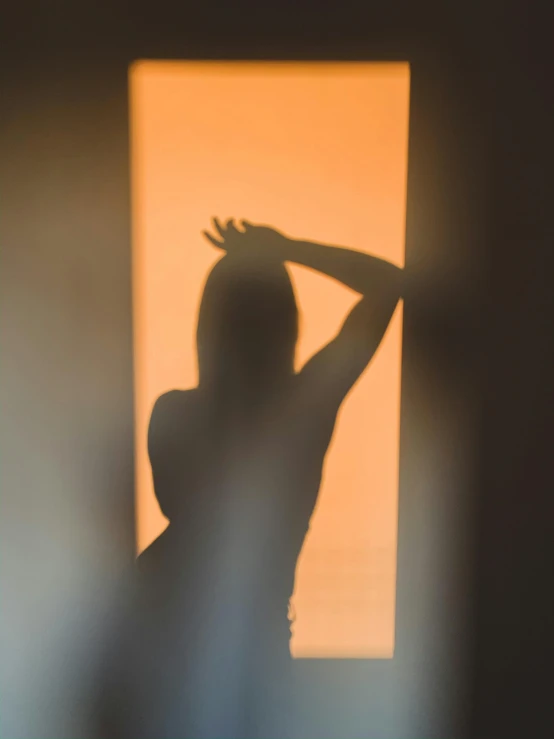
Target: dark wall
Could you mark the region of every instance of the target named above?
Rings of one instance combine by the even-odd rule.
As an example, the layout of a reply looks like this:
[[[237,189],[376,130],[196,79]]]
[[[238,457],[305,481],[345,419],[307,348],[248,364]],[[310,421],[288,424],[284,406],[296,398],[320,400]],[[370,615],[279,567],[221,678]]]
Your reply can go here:
[[[419,286],[405,308],[401,458],[397,650],[393,662],[299,664],[314,736],[367,736],[385,738],[552,736],[548,675],[554,650],[551,576],[554,554],[551,460],[552,412],[548,381],[552,375],[553,230],[550,218],[554,118],[547,18],[515,4],[479,6],[341,4],[339,10],[321,5],[233,3],[219,10],[158,2],[155,6],[58,2],[6,9],[2,43],[1,199],[2,459],[1,557],[3,662],[0,715],[5,739],[94,736],[86,705],[97,660],[116,600],[118,574],[133,556],[133,437],[127,67],[134,58],[323,58],[408,59],[413,65],[408,196],[407,263]]]
[[[539,14],[536,7],[522,5],[513,10],[490,15],[490,22],[479,35],[486,62],[487,95],[483,102],[482,116],[492,133],[487,159],[492,181],[486,303],[483,307],[484,332],[481,356],[482,412],[479,428],[479,483],[475,525],[475,665],[473,702],[476,737],[548,737],[554,732],[550,693],[554,643],[554,600],[552,582],[554,567],[554,469],[551,443],[554,433],[552,381],[554,365],[554,294],[550,280],[554,267],[552,197],[554,99],[550,91],[554,77],[553,57],[547,36],[554,17],[551,8]]]

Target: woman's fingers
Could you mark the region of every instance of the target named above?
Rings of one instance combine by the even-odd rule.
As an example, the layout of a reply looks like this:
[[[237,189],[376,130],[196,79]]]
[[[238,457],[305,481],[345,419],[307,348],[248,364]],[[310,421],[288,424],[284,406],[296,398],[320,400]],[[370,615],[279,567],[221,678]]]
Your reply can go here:
[[[226,227],[222,225],[217,217],[213,217],[212,220],[215,229],[220,236],[224,239],[226,234]]]
[[[236,227],[235,223],[233,218],[231,218],[226,222],[226,227],[228,234],[232,234],[235,235],[240,233]]]
[[[216,217],[212,217],[213,228],[216,233],[215,237],[207,231],[203,231],[203,235],[214,245],[220,248],[227,249],[234,246],[237,242],[237,237],[243,237],[248,228],[253,228],[249,222],[241,221],[241,225],[245,230],[238,229],[234,218],[229,218],[224,224]]]
[[[205,238],[209,241],[215,246],[219,248],[223,248],[224,245],[223,242],[218,240],[207,231],[205,230],[202,232]]]

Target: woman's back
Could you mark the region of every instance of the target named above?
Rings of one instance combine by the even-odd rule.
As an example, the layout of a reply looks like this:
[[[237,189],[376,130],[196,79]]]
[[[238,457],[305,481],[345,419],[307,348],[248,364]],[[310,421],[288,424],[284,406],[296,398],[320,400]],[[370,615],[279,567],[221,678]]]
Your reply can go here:
[[[172,391],[159,399],[153,411],[149,437],[149,448],[156,494],[170,520],[169,528],[139,559],[140,568],[158,585],[169,579],[175,599],[175,585],[197,599],[206,590],[212,594],[213,603],[253,611],[266,621],[277,611],[286,620],[288,600],[292,593],[296,563],[317,498],[323,462],[332,432],[332,421],[325,424],[321,410],[316,417],[304,406],[299,376],[292,376],[273,397],[260,398],[253,408],[218,404],[199,389],[188,391]]]
[[[300,380],[294,375],[278,394],[257,403],[255,410],[216,403],[200,389],[170,392],[158,399],[151,418],[149,446],[155,489],[170,522],[165,532],[140,556],[134,642],[140,644],[135,674],[142,674],[140,691],[151,705],[146,714],[154,717],[156,727],[163,721],[188,727],[199,736],[211,736],[206,726],[215,721],[240,724],[239,735],[248,736],[248,726],[271,715],[271,726],[289,710],[291,670],[288,612],[297,561],[318,494],[323,461],[332,431],[332,424],[325,424],[303,407]]]

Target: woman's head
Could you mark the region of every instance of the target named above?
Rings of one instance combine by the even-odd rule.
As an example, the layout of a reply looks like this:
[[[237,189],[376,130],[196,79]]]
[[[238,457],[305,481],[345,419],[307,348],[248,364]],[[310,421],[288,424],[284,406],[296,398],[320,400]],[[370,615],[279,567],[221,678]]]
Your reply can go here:
[[[251,255],[226,255],[215,265],[207,279],[200,307],[197,332],[200,384],[214,383],[261,390],[292,374],[294,369],[294,355],[298,332],[298,312],[290,278],[284,264]]]

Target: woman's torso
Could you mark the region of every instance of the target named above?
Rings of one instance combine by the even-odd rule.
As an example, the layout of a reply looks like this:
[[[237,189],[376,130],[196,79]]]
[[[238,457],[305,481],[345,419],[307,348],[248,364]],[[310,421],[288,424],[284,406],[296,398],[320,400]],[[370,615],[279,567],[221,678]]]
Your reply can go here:
[[[167,419],[157,425],[165,429],[165,435],[149,446],[156,493],[160,500],[172,499],[170,527],[142,558],[142,565],[160,575],[174,573],[170,580],[178,581],[184,598],[188,589],[191,599],[189,609],[205,595],[206,605],[225,604],[229,611],[247,613],[266,622],[287,620],[288,601],[293,590],[296,565],[317,499],[325,456],[335,421],[304,406],[302,393],[292,381],[290,387],[252,411],[240,413],[211,401],[200,390],[173,392],[162,410]]]

